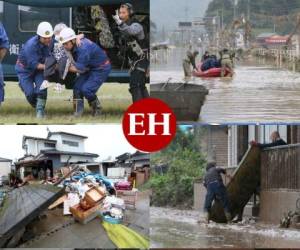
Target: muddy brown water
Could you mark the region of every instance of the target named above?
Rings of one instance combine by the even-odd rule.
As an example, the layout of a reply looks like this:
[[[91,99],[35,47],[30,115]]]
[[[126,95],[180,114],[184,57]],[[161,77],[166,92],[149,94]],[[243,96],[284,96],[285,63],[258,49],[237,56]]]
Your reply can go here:
[[[280,229],[274,225],[265,225],[257,223],[249,223],[235,224],[231,225],[211,223],[207,225],[203,223],[196,223],[199,217],[199,213],[194,211],[183,211],[172,209],[152,207],[150,210],[150,229],[151,247],[154,248],[295,248],[300,246],[300,231],[288,229]]]
[[[190,82],[206,86],[210,91],[203,106],[199,117],[199,121],[205,123],[276,123],[281,122],[296,123],[300,123],[300,73],[290,71],[278,68],[274,65],[268,64],[262,61],[252,59],[238,62],[235,69],[235,74],[233,78],[217,78],[209,79],[193,78],[189,79]],[[162,64],[152,64],[151,69],[151,83],[166,82],[168,78],[172,78],[171,82],[180,82],[184,81],[181,63],[182,51],[171,52],[168,63]]]

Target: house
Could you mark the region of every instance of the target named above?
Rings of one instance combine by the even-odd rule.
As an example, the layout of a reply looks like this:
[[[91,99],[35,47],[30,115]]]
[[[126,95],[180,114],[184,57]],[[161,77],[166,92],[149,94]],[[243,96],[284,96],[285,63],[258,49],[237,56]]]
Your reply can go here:
[[[100,173],[100,164],[94,161],[99,156],[98,154],[85,152],[84,143],[88,137],[80,135],[64,132],[50,132],[49,130],[47,138],[43,138],[28,136],[23,136],[22,145],[24,152],[24,156],[15,163],[17,171],[19,171],[23,177],[30,173],[34,173],[36,178],[38,172],[42,167],[44,170],[48,169],[51,171],[51,175],[62,167],[71,164],[85,164],[91,171]]]
[[[0,176],[8,176],[11,172],[11,168],[12,160],[0,157]]]
[[[102,167],[105,174],[108,178],[113,179],[118,179],[131,178],[135,180],[137,186],[144,184],[148,180],[150,176],[150,154],[141,152],[137,150],[134,154],[126,153],[122,154],[113,159],[108,159],[101,162]]]

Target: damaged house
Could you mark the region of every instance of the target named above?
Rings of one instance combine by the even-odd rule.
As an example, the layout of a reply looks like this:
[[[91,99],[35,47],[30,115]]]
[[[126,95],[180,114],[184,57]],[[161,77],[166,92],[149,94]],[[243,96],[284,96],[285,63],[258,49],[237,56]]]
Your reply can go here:
[[[126,153],[122,154],[113,159],[109,159],[102,161],[102,165],[103,171],[106,176],[111,179],[123,179],[124,177],[128,177],[136,182],[136,186],[139,186],[145,183],[149,179],[150,175],[150,154],[141,152],[137,150],[134,154]]]
[[[45,172],[49,168],[52,177],[55,172],[60,171],[60,168],[72,164],[80,164],[86,167],[93,172],[100,172],[100,164],[94,160],[99,156],[98,154],[85,152],[85,148],[84,145],[85,141],[89,137],[65,132],[48,132],[47,138],[41,138],[29,136],[23,136],[22,145],[24,152],[24,156],[15,163],[16,170],[20,175],[21,179],[30,174],[32,174],[34,178],[38,178],[38,173],[42,168]]]

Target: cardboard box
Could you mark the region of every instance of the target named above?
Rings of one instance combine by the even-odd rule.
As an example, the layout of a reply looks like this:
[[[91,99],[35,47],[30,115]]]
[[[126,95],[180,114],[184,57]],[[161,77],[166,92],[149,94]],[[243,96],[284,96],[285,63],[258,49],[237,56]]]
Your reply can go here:
[[[84,199],[90,206],[94,206],[102,200],[105,196],[105,192],[103,188],[99,187],[93,187],[85,193],[85,195]]]
[[[80,222],[82,224],[86,224],[90,221],[98,216],[101,206],[99,205],[97,205],[87,210],[83,210],[79,204],[76,205],[70,208],[70,212],[71,212],[76,221]]]

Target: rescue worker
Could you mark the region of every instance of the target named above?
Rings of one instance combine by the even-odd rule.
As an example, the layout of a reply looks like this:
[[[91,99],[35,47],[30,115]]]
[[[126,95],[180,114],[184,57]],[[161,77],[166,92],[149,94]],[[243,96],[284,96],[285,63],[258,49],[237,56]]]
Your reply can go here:
[[[186,56],[183,60],[183,64],[184,74],[185,77],[190,77],[192,76],[191,65],[193,69],[193,70],[197,70],[196,65],[196,58],[199,53],[198,51],[192,51],[192,47],[190,47],[186,54]]]
[[[1,105],[1,104],[4,100],[4,79],[2,66],[2,62],[9,48],[9,40],[7,36],[6,32],[2,23],[0,23],[0,107]]]
[[[75,111],[74,115],[78,117],[82,115],[84,110],[84,97],[87,99],[89,104],[92,109],[92,115],[97,116],[101,115],[101,107],[100,102],[96,94],[101,85],[106,81],[111,70],[111,64],[104,50],[103,50],[95,43],[86,38],[81,39],[81,45],[77,47],[76,40],[77,37],[73,29],[69,28],[65,28],[61,31],[59,40],[66,50],[71,52],[75,62],[69,68],[69,72],[80,74],[75,80],[73,91],[75,106]]]
[[[221,77],[224,77],[226,72],[226,69],[229,70],[229,76],[232,77],[233,75],[233,65],[232,56],[229,50],[225,48],[226,49],[222,49],[224,50],[220,52],[221,71]]]
[[[283,146],[288,144],[280,137],[280,133],[277,131],[273,131],[270,136],[271,143],[268,143],[262,144],[255,141],[251,141],[250,144],[253,146],[257,146],[263,149],[266,148],[274,147],[279,146]]]
[[[45,59],[50,56],[53,49],[54,44],[53,33],[53,29],[51,24],[47,22],[43,22],[38,25],[36,35],[28,40],[24,45],[18,57],[16,64],[15,69],[17,73],[19,81],[19,85],[24,93],[28,102],[32,107],[36,109],[36,118],[43,118],[45,115],[45,109],[47,97],[47,89],[40,89],[41,86],[44,80]]]
[[[229,179],[232,176],[227,175],[225,169],[216,167],[216,163],[212,162],[208,163],[206,169],[206,173],[204,177],[204,186],[206,187],[207,191],[206,198],[205,196],[205,201],[204,210],[207,223],[209,223],[210,217],[210,212],[213,200],[216,198],[219,199],[223,206],[225,212],[226,218],[228,222],[231,220],[231,215],[229,209],[229,204],[226,187],[224,186],[221,174],[222,174],[226,175]]]
[[[134,12],[133,7],[130,3],[122,4],[118,10],[116,10],[116,15],[112,15],[117,25],[119,30],[126,41],[128,48],[127,54],[130,66],[130,86],[129,91],[132,96],[132,101],[135,102],[141,99],[149,97],[149,94],[147,89],[146,84],[147,77],[149,73],[149,42],[148,35],[141,24],[134,17]]]

